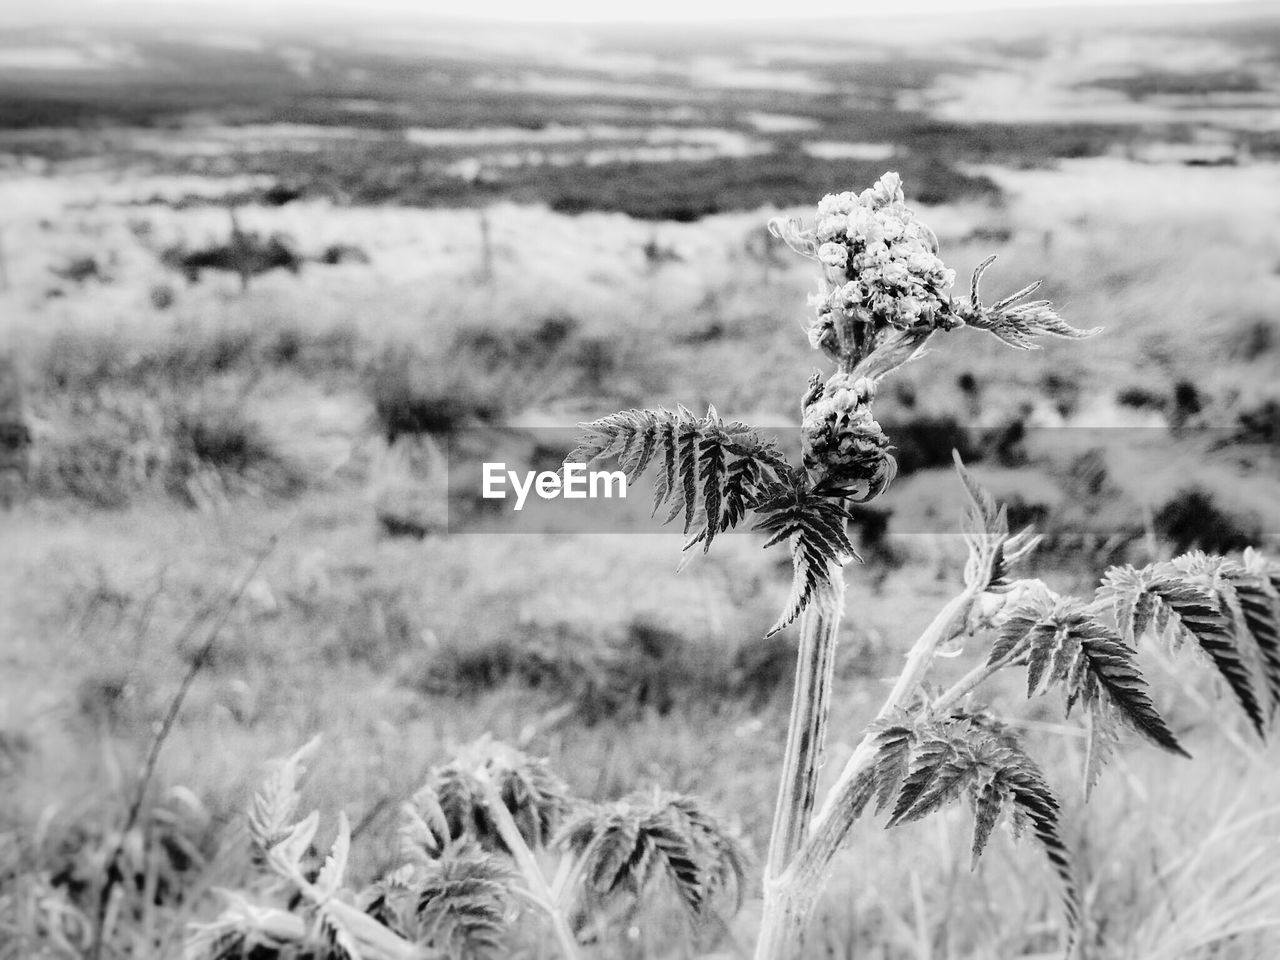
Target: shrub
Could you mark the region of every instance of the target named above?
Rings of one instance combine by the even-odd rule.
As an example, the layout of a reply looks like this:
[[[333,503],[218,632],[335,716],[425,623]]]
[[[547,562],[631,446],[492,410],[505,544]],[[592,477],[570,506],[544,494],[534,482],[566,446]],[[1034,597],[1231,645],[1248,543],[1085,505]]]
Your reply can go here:
[[[1193,486],[1182,489],[1156,511],[1152,519],[1153,529],[1160,538],[1170,543],[1180,552],[1195,548],[1214,553],[1238,551],[1260,540],[1261,531],[1253,523],[1223,510],[1212,492],[1200,487]]]
[[[232,235],[226,243],[215,243],[202,247],[190,248],[183,244],[176,244],[161,251],[160,260],[164,265],[181,274],[191,283],[199,282],[204,271],[211,270],[235,273],[241,278],[242,285],[247,286],[251,278],[278,269],[297,274],[306,260],[296,249],[292,241],[282,234],[274,233],[265,237],[255,232],[243,232],[233,227]]]
[[[94,255],[81,255],[72,257],[62,263],[49,268],[51,273],[55,276],[70,283],[81,284],[89,280],[96,280],[100,282],[109,282],[110,276],[108,272]]]
[[[172,397],[163,402],[131,393],[105,392],[59,405],[57,425],[34,446],[31,487],[38,496],[78,498],[99,507],[120,508],[144,493],[165,493],[193,506],[210,507],[240,493],[290,495],[303,483],[300,472],[277,453],[259,425],[234,406],[206,406]]]
[[[649,714],[664,715],[672,711],[717,702],[745,699],[758,704],[768,699],[789,676],[790,645],[777,637],[736,647],[711,647],[643,617],[630,622],[616,635],[589,634],[560,624],[546,626],[510,625],[489,636],[468,635],[439,642],[411,682],[430,693],[469,697],[510,684],[537,690],[557,700],[572,703],[577,718],[590,725],[606,720],[632,721]]]
[[[1233,331],[1228,338],[1228,350],[1232,359],[1248,362],[1252,362],[1274,351],[1280,337],[1277,333],[1277,322],[1261,317],[1256,317],[1242,322],[1239,328]]]
[[[1158,391],[1142,386],[1132,386],[1122,389],[1116,396],[1117,403],[1137,409],[1146,409],[1163,410],[1167,404],[1167,397]]]
[[[509,408],[500,386],[480,372],[483,368],[466,363],[465,356],[424,357],[411,352],[397,350],[388,352],[370,368],[367,378],[378,426],[389,444],[403,435],[426,434],[450,435],[467,427],[499,421]]]
[[[1254,406],[1241,410],[1237,415],[1237,429],[1232,439],[1236,442],[1248,444],[1261,444],[1280,448],[1280,398],[1269,397]]]
[[[949,465],[952,461],[952,450],[959,450],[967,460],[977,459],[978,450],[973,431],[961,425],[953,415],[921,416],[906,420],[897,421],[886,418],[884,425],[886,432],[893,437],[893,452],[900,474],[907,475],[920,470]]]

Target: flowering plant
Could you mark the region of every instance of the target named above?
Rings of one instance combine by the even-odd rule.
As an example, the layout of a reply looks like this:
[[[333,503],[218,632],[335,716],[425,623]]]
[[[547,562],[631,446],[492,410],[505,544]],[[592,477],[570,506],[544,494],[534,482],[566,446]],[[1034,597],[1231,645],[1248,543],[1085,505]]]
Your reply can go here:
[[[850,192],[828,195],[819,203],[813,235],[817,258],[824,268],[822,290],[810,299],[817,310],[817,320],[810,330],[810,342],[835,356],[840,328],[836,318],[847,316],[863,327],[856,332],[862,340],[887,326],[905,330],[919,325],[931,328],[952,318],[948,293],[955,280],[955,271],[946,268],[938,256],[937,236],[906,206],[899,175],[888,172],[872,187],[857,194]]]
[[[997,821],[1030,828],[1062,885],[1070,942],[1082,909],[1053,791],[1012,730],[969,698],[977,686],[1000,669],[1026,664],[1032,693],[1057,685],[1088,713],[1091,743],[1086,783],[1094,781],[1124,724],[1167,751],[1184,752],[1152,704],[1133,651],[1144,634],[1195,640],[1207,651],[1261,734],[1260,698],[1242,665],[1258,658],[1280,665],[1280,567],[1256,557],[1242,563],[1218,557],[1108,571],[1094,601],[1056,598],[1039,581],[1014,579],[1014,569],[1038,542],[1029,530],[1011,534],[1005,513],[956,460],[971,505],[963,528],[969,549],[962,592],[946,605],[910,648],[901,674],[820,807],[815,810],[834,673],[834,654],[843,607],[843,566],[857,556],[846,534],[847,504],[876,498],[895,477],[891,443],[872,411],[879,381],[920,354],[934,334],[966,327],[987,331],[1015,349],[1036,349],[1042,335],[1082,340],[1098,331],[1073,329],[1046,300],[1028,301],[1038,282],[987,306],[978,288],[992,256],[975,270],[967,299],[952,296],[956,274],[939,260],[937,237],[907,205],[897,173],[887,173],[867,190],[828,195],[819,202],[814,225],[775,218],[770,231],[820,266],[820,291],[811,298],[810,344],[836,363],[835,372],[814,374],[801,400],[803,459],[798,469],[747,425],[687,411],[626,411],[586,425],[588,433],[566,462],[616,457],[632,479],[657,464],[657,506],[672,503],[668,520],[684,515],[689,547],[703,545],[753,512],[772,544],[787,543],[793,557],[793,589],[774,631],[800,619],[797,671],[779,791],[765,871],[763,915],[756,960],[800,957],[804,932],[834,857],[856,821],[871,809],[890,812],[888,827],[918,820],[965,796],[975,811],[974,857],[980,853]],[[986,661],[932,700],[923,682],[939,654],[983,633],[993,637]],[[1266,680],[1273,700],[1280,703],[1280,667]]]
[[[919,354],[933,334],[966,326],[983,329],[1019,349],[1034,349],[1037,336],[1086,337],[1060,319],[1048,301],[1022,302],[1035,284],[987,307],[977,289],[990,258],[975,271],[967,301],[951,297],[954,276],[937,258],[937,240],[905,205],[898,176],[888,173],[867,191],[824,197],[813,229],[788,220],[771,225],[793,248],[820,262],[823,285],[810,340],[838,365],[831,375],[814,374],[802,399],[803,461],[798,467],[747,424],[686,410],[630,410],[592,422],[567,464],[614,457],[632,481],[652,466],[656,472],[655,511],[664,504],[702,550],[752,513],[773,544],[788,545],[794,572],[790,595],[773,631],[800,620],[796,679],[765,873],[756,960],[799,960],[806,930],[836,855],[858,820],[886,813],[889,829],[918,821],[962,799],[974,810],[974,862],[1001,822],[1039,845],[1061,889],[1069,950],[1084,909],[1056,794],[1014,728],[973,699],[978,687],[1002,669],[1025,666],[1028,697],[1054,690],[1087,721],[1086,796],[1124,728],[1176,755],[1186,751],[1157,709],[1137,659],[1140,641],[1198,645],[1261,736],[1280,705],[1280,565],[1250,550],[1239,559],[1194,554],[1143,568],[1112,567],[1088,598],[1063,597],[1015,571],[1039,541],[1030,530],[1010,532],[1007,514],[956,459],[970,504],[963,527],[968,553],[961,589],[908,648],[901,674],[817,807],[844,590],[843,567],[857,557],[846,532],[848,502],[872,500],[894,479],[890,441],[871,411],[879,380]],[[661,794],[604,807],[577,803],[541,763],[488,743],[435,772],[407,812],[408,862],[360,900],[342,884],[352,831],[343,819],[332,853],[317,871],[307,863],[317,815],[294,822],[299,754],[255,800],[250,832],[279,907],[236,894],[218,921],[196,928],[190,958],[222,960],[260,946],[322,945],[327,956],[392,960],[508,955],[502,934],[522,905],[547,923],[565,960],[573,960],[592,927],[626,920],[664,877],[694,923],[705,923],[720,901],[740,902],[745,861],[732,832],[694,798]],[[984,653],[969,672],[941,691],[924,683],[940,654],[980,641]],[[540,858],[560,857],[550,876]]]

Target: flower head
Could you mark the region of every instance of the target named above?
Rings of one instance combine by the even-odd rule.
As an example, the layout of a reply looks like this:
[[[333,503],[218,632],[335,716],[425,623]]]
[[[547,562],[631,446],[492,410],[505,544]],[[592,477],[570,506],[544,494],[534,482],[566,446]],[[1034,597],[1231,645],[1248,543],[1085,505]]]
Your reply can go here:
[[[956,275],[938,259],[934,235],[906,205],[899,175],[890,172],[860,194],[849,192],[828,195],[819,202],[814,233],[824,271],[824,295],[817,302],[819,336],[812,339],[818,343],[828,339],[825,334],[841,314],[873,325],[876,330],[892,327],[903,330],[920,324],[934,324],[951,310],[949,292]]]

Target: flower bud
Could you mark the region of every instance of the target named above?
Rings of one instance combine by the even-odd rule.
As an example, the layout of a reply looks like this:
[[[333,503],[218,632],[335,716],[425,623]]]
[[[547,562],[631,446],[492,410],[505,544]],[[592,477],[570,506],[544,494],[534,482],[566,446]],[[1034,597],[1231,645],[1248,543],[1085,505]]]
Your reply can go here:
[[[802,428],[805,466],[815,478],[816,484],[827,492],[865,501],[879,494],[891,479],[895,471],[894,459],[887,453],[889,442],[880,425],[872,416],[871,405],[875,392],[874,382],[866,378],[853,378],[847,374],[837,373],[829,379],[823,388],[805,407]]]

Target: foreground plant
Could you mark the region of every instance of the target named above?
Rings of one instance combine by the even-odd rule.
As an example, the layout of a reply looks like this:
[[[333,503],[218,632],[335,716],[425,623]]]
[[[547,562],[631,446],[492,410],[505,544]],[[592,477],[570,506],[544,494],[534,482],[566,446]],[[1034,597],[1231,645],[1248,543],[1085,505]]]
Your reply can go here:
[[[871,412],[880,381],[923,352],[933,335],[968,327],[986,331],[1017,350],[1035,349],[1043,335],[1079,340],[1097,332],[1068,326],[1045,300],[1028,301],[1038,282],[990,305],[981,300],[979,284],[993,257],[977,267],[966,300],[951,297],[955,275],[939,261],[937,239],[906,205],[898,177],[890,172],[868,190],[825,197],[809,230],[793,220],[769,225],[792,249],[819,263],[823,277],[808,340],[836,365],[831,375],[814,374],[801,400],[803,463],[789,463],[776,444],[745,424],[685,410],[632,410],[594,421],[566,463],[616,459],[630,481],[656,468],[655,508],[682,522],[689,552],[755,515],[755,527],[791,550],[794,574],[790,593],[772,634],[800,618],[798,665],[779,792],[764,878],[764,913],[756,951],[758,960],[801,957],[803,936],[835,856],[860,816],[887,812],[890,828],[921,819],[963,797],[975,811],[974,860],[1000,820],[1039,842],[1061,884],[1071,944],[1082,910],[1054,793],[1014,733],[971,697],[979,685],[1004,668],[1026,666],[1029,696],[1051,687],[1063,690],[1068,711],[1079,705],[1090,726],[1086,786],[1091,788],[1125,726],[1170,752],[1186,754],[1154,706],[1135,656],[1141,639],[1198,646],[1226,682],[1260,735],[1280,694],[1280,568],[1251,552],[1239,561],[1196,554],[1141,569],[1112,568],[1091,598],[1059,597],[1040,581],[1014,579],[1015,565],[1037,545],[1031,531],[1010,532],[1005,514],[956,459],[971,504],[964,527],[969,552],[963,587],[912,645],[895,685],[815,814],[817,785],[825,743],[838,627],[844,605],[843,567],[857,556],[846,530],[848,504],[869,501],[884,491],[895,475],[890,441]],[[923,685],[939,654],[967,640],[988,644],[985,661],[940,695],[926,696]]]
[[[226,906],[218,919],[192,928],[186,951],[187,960],[424,960],[510,956],[516,943],[515,928],[526,922],[551,934],[562,957],[577,958],[581,941],[605,944],[638,915],[646,901],[665,893],[676,901],[696,933],[722,911],[737,911],[744,879],[745,855],[735,836],[695,798],[656,792],[598,806],[574,798],[546,764],[504,745],[484,739],[430,772],[426,783],[402,809],[401,866],[361,892],[350,889],[345,875],[352,833],[344,815],[328,856],[321,857],[311,848],[319,826],[318,812],[298,820],[299,782],[318,740],[284,761],[255,796],[249,815],[250,839],[261,876],[249,890],[222,891]]]
[[[1068,327],[1046,301],[1026,301],[1036,284],[988,306],[979,297],[980,265],[965,301],[950,297],[954,276],[938,259],[934,235],[906,208],[896,175],[887,174],[871,190],[824,198],[813,230],[791,222],[772,225],[792,248],[820,263],[824,279],[809,340],[837,365],[829,376],[814,375],[802,397],[803,461],[793,466],[776,443],[744,424],[685,410],[631,410],[593,422],[569,463],[616,458],[631,480],[655,467],[655,508],[682,522],[690,552],[754,516],[756,527],[790,549],[795,576],[773,633],[800,619],[798,665],[779,792],[763,881],[764,906],[756,960],[789,960],[803,956],[804,934],[836,855],[860,818],[885,814],[888,828],[916,822],[963,798],[974,812],[972,853],[975,863],[1000,822],[1038,843],[1061,887],[1069,949],[1081,926],[1082,905],[1056,795],[1012,728],[975,698],[979,688],[1001,671],[1025,668],[1028,697],[1060,690],[1068,713],[1078,708],[1089,729],[1084,778],[1086,797],[1126,728],[1173,754],[1186,752],[1156,707],[1137,659],[1141,642],[1198,648],[1261,736],[1280,701],[1280,566],[1250,550],[1238,559],[1195,553],[1141,568],[1112,567],[1089,597],[1060,596],[1039,580],[1016,577],[1017,566],[1038,543],[1031,531],[1011,532],[1005,513],[956,459],[969,504],[963,527],[968,550],[962,587],[907,650],[903,670],[822,802],[816,804],[844,592],[843,567],[857,556],[846,532],[849,504],[877,497],[894,478],[891,443],[871,412],[879,382],[920,353],[934,334],[969,327],[986,330],[1016,349],[1032,349],[1042,334],[1075,339],[1093,334]],[[191,960],[296,957],[384,960],[510,955],[513,924],[535,922],[570,960],[588,943],[606,948],[654,894],[666,889],[697,929],[741,900],[745,857],[732,834],[694,797],[642,793],[605,807],[576,801],[542,763],[486,741],[436,769],[405,811],[403,866],[361,894],[343,880],[351,833],[343,820],[328,858],[312,854],[317,815],[295,820],[302,753],[285,764],[255,801],[249,825],[264,878],[254,891],[228,893],[224,915],[192,932]],[[924,684],[939,657],[969,642],[986,652],[977,666],[941,692]]]

